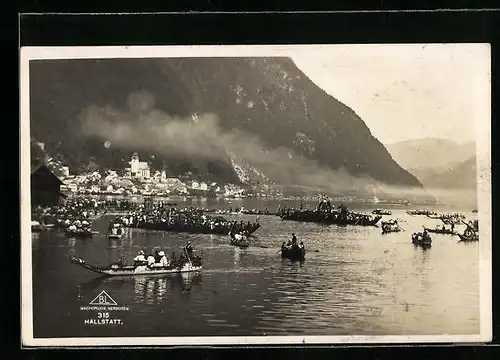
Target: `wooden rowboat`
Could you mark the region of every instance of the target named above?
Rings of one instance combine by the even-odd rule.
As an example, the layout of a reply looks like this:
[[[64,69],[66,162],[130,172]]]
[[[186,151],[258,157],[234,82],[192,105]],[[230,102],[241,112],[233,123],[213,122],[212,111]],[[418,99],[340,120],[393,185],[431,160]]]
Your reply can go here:
[[[230,237],[231,237],[230,244],[241,248],[245,248],[249,247],[249,243],[246,235],[236,234],[229,233]]]
[[[289,259],[293,261],[304,261],[306,252],[305,249],[289,247],[286,247],[281,249],[281,257],[284,258]]]
[[[167,274],[175,274],[197,272],[201,271],[202,269],[201,261],[188,262],[181,266],[174,267],[172,266],[167,267],[140,265],[138,266],[113,264],[107,267],[101,267],[89,264],[84,260],[80,258],[72,258],[71,262],[93,272],[108,276],[129,276],[144,275]]]
[[[424,227],[424,230],[428,231],[426,232],[441,234],[456,235],[458,234],[450,229],[441,229],[435,228],[437,229],[428,228]]]
[[[398,232],[403,231],[397,223],[389,222],[382,222],[381,226],[382,228],[382,234],[385,234],[394,232]]]
[[[476,233],[473,234],[468,236],[463,234],[455,234],[458,235],[460,237],[460,241],[467,242],[479,241],[479,235]]]
[[[412,235],[412,243],[415,245],[420,246],[424,248],[428,248],[431,247],[432,243],[432,240],[430,236],[429,236],[426,238],[425,239],[422,233],[415,233],[413,234]]]

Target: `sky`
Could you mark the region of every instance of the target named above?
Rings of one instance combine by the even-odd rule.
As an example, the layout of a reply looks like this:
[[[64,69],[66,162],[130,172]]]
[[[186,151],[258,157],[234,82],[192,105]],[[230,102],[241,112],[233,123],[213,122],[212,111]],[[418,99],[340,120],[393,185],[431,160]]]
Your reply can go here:
[[[307,53],[302,52],[292,58],[296,65],[313,81],[328,93],[353,109],[364,121],[375,137],[385,144],[406,140],[429,137],[449,139],[461,143],[476,140],[476,125],[480,117],[488,117],[487,122],[490,123],[490,52],[488,44],[458,44],[408,45],[377,45],[342,47],[326,53],[311,51]]]

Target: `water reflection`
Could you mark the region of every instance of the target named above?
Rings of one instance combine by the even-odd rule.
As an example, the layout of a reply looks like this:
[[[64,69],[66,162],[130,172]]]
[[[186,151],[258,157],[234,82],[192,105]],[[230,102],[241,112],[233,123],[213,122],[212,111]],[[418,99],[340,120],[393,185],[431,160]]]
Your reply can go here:
[[[92,279],[92,280],[77,286],[78,299],[83,299],[86,293],[94,293],[98,290],[105,289],[108,291],[127,291],[128,288],[133,288],[134,294],[134,302],[138,304],[145,304],[150,305],[161,304],[171,293],[178,293],[185,294],[190,292],[194,286],[201,285],[201,273],[194,273],[192,274],[187,273],[183,274],[154,275],[148,276],[122,277],[110,277],[104,276]]]

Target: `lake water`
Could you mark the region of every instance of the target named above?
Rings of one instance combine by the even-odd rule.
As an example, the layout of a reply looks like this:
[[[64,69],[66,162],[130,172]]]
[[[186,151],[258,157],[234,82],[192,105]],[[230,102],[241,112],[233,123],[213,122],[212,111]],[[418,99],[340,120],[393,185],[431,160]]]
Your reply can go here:
[[[479,334],[479,243],[459,243],[456,236],[433,234],[432,248],[424,250],[411,244],[411,232],[422,230],[422,225],[433,226],[440,222],[420,216],[411,217],[404,212],[410,208],[393,206],[389,208],[394,214],[388,218],[400,218],[404,232],[382,235],[379,227],[343,227],[285,221],[275,216],[260,216],[261,228],[256,232],[250,248],[241,249],[230,246],[228,236],[191,235],[129,229],[121,240],[107,240],[103,234],[90,239],[69,239],[61,232],[52,230],[32,235],[34,337],[153,336],[188,336],[301,335],[404,335]],[[124,278],[103,278],[69,262],[71,256],[81,257],[93,264],[105,266],[123,256],[129,262],[139,251],[160,247],[170,254],[173,250],[178,253],[189,239],[196,251],[204,255],[204,268],[201,275],[161,275]],[[120,318],[123,325],[85,325],[85,319],[97,317],[96,312],[79,310],[81,306],[87,306],[104,289],[120,307],[127,307],[129,311],[112,311],[109,318]],[[303,264],[281,259],[277,252],[282,242],[289,239],[293,231],[309,250]],[[246,207],[275,210],[277,202],[246,201],[231,206],[242,204]],[[101,218],[92,227],[105,234],[108,218]],[[469,220],[477,217],[469,209],[456,209],[465,213]],[[229,217],[253,221],[255,216],[237,215]],[[202,204],[227,208],[228,204]]]

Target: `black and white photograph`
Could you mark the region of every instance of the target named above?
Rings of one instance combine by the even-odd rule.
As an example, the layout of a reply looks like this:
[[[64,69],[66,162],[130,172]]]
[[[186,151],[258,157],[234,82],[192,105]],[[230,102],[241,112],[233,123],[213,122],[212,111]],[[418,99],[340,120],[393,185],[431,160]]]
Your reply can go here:
[[[22,339],[25,346],[280,344],[482,342],[491,340],[491,57],[489,44],[403,44],[52,47],[23,47],[20,54],[21,130],[21,228]]]

